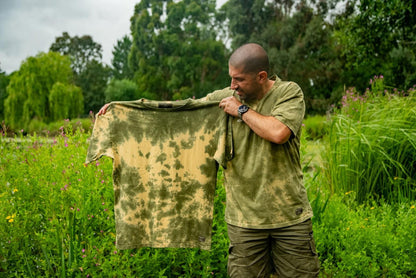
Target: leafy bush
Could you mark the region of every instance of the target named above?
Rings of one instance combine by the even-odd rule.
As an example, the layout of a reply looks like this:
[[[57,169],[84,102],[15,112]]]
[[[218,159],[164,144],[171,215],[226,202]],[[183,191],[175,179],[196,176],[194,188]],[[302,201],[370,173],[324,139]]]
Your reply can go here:
[[[308,135],[308,140],[316,140],[321,139],[328,133],[327,129],[326,116],[322,115],[315,115],[313,116],[309,116],[305,118],[303,122],[305,128]]]
[[[338,195],[332,196],[327,208],[321,217],[322,221],[314,224],[314,231],[316,238],[317,249],[320,257],[322,277],[414,277],[416,273],[416,245],[414,241],[416,234],[416,215],[415,202],[390,205],[386,203],[365,205],[356,205],[354,193],[348,192],[342,196]]]

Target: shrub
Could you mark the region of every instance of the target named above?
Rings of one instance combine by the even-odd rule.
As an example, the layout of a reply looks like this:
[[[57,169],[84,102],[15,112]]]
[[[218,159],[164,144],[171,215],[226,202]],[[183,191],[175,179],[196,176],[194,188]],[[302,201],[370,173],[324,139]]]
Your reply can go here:
[[[307,133],[308,135],[308,140],[318,140],[323,138],[327,133],[327,129],[326,116],[322,115],[315,115],[313,116],[309,116],[305,118],[303,122]]]

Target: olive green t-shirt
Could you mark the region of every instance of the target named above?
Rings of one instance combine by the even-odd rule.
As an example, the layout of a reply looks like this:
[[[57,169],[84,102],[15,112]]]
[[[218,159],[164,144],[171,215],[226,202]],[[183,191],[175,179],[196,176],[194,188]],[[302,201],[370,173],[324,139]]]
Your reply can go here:
[[[95,122],[86,160],[87,164],[105,155],[113,159],[114,206],[116,230],[116,244],[119,249],[126,249],[142,247],[173,247],[210,249],[213,212],[213,202],[215,191],[218,163],[225,167],[226,160],[231,158],[232,148],[227,143],[227,116],[218,106],[218,102],[205,102],[192,99],[172,102],[152,101],[143,99],[136,101],[112,102],[105,114],[97,117]]]
[[[292,132],[291,138],[285,144],[276,144],[266,140],[257,135],[243,122],[239,122],[237,118],[233,118],[232,123],[234,158],[227,162],[227,167],[224,171],[224,182],[226,190],[226,206],[225,219],[227,223],[240,227],[269,229],[288,226],[302,222],[312,217],[312,212],[304,185],[299,153],[301,130],[305,109],[303,94],[299,86],[292,82],[284,82],[274,76],[276,80],[272,88],[261,100],[251,103],[246,103],[250,108],[266,116],[273,116],[290,128]],[[205,99],[209,101],[220,100],[225,97],[233,95],[233,91],[228,88],[223,90],[219,90],[207,95]]]

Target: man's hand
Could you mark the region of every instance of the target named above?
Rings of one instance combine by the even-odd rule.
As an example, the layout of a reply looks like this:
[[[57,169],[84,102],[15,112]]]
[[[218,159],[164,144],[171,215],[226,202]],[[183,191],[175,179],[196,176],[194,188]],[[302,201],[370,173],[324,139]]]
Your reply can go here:
[[[99,109],[98,116],[103,115],[106,113],[107,109],[110,104],[111,103],[109,103],[105,104],[100,110]]]
[[[269,141],[277,144],[281,144],[286,143],[289,139],[292,133],[290,129],[284,124],[272,116],[265,116],[257,112],[252,109],[250,109],[243,115],[242,119],[252,130],[254,132],[261,137]],[[235,117],[239,117],[238,108],[242,103],[237,99],[233,96],[222,99],[220,102],[219,107],[223,109],[228,114]]]
[[[228,114],[235,117],[239,117],[238,112],[238,107],[242,105],[243,104],[234,97],[235,96],[232,96],[225,98],[220,101],[219,106],[221,108]]]

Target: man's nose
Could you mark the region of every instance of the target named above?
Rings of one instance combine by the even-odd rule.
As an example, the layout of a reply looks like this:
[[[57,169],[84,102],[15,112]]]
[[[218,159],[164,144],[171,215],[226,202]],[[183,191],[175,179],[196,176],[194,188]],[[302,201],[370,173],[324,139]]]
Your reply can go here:
[[[233,90],[237,90],[238,88],[238,86],[236,82],[232,80],[231,79],[231,83],[230,88]]]

